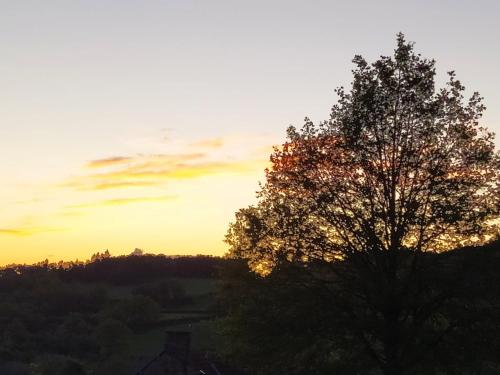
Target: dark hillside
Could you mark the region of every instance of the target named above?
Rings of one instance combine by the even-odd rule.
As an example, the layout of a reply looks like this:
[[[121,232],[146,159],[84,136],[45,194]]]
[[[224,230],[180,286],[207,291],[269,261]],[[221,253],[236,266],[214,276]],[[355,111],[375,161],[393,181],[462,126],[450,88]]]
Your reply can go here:
[[[169,330],[193,330],[193,348],[203,354],[205,350],[214,350],[211,336],[215,287],[219,268],[223,266],[225,259],[206,256],[194,256],[170,257],[159,255],[134,255],[121,257],[107,257],[84,263],[68,263],[7,266],[0,270],[0,375],[104,374],[130,374],[160,352],[164,344],[164,331]]]

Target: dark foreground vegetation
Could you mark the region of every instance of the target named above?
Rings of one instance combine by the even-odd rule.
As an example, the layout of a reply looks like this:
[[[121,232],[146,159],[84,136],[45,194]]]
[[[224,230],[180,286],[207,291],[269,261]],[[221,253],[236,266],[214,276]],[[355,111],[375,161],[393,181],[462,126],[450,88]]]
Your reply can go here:
[[[406,366],[399,374],[437,374],[492,375],[500,373],[500,240],[481,247],[468,247],[439,254],[427,253],[419,261],[419,273],[412,282],[403,286],[408,288],[401,299],[388,302],[381,284],[365,285],[359,278],[368,276],[349,271],[359,266],[352,263],[357,260],[341,262],[335,265],[337,276],[327,281],[311,276],[316,266],[319,271],[324,265],[319,264],[306,269],[284,261],[265,277],[249,271],[245,261],[228,264],[225,270],[222,298],[227,314],[222,326],[223,340],[219,349],[229,361],[253,374],[381,374],[380,365],[364,340],[373,340],[387,330],[385,318],[376,310],[385,303],[398,303],[397,308],[406,313],[399,321],[398,339],[404,340],[399,350]],[[410,273],[412,254],[400,253],[399,259],[409,261],[401,273]],[[361,286],[366,287],[370,300],[363,300]],[[358,333],[363,331],[368,333],[364,336]]]
[[[213,257],[170,257],[150,255],[98,258],[86,264],[49,264],[45,262],[29,266],[11,266],[0,270],[0,375],[134,374],[153,360],[163,349],[166,331],[191,331],[191,350],[195,358],[210,359],[232,370],[221,374],[378,374],[377,364],[360,339],[352,334],[353,327],[371,327],[374,333],[385,329],[382,317],[362,310],[356,295],[357,279],[331,281],[339,284],[335,292],[318,279],[312,278],[309,270],[284,262],[265,277],[250,270],[246,261]],[[405,307],[422,310],[417,315],[422,318],[419,334],[408,331],[409,338],[418,339],[425,350],[410,353],[416,365],[413,374],[500,374],[500,240],[484,246],[462,248],[439,254],[429,253],[422,258],[419,268],[425,269],[414,286],[420,289],[409,292]],[[341,274],[353,267],[348,261],[336,264]],[[372,285],[373,301],[380,297],[378,285]],[[356,318],[344,311],[348,304]]]
[[[224,262],[222,258],[201,256],[169,257],[158,255],[135,255],[111,258],[108,253],[94,255],[92,262],[82,262],[50,264],[46,262],[34,265],[9,266],[0,270],[0,375],[27,374],[67,375],[90,374],[133,374],[163,349],[165,330],[190,330],[193,335],[193,350],[204,354],[213,350],[210,319],[213,315],[215,277]]]

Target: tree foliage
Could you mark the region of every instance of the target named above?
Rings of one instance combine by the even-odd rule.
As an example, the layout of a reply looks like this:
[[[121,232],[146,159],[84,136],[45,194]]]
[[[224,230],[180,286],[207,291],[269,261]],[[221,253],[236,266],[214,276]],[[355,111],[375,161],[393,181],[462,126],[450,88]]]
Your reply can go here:
[[[445,88],[435,89],[435,62],[421,57],[400,33],[393,57],[384,56],[370,65],[360,55],[354,58],[353,82],[351,90],[337,89],[339,99],[332,109],[330,120],[315,124],[307,119],[301,130],[289,127],[287,141],[271,155],[272,166],[266,171],[266,181],[258,195],[258,204],[238,211],[227,235],[231,256],[248,260],[252,269],[262,274],[273,274],[292,264],[309,273],[309,285],[319,285],[329,291],[330,297],[323,300],[326,307],[340,308],[354,323],[349,334],[357,337],[374,363],[387,374],[399,374],[415,365],[421,345],[438,345],[450,326],[448,321],[440,328],[435,319],[438,313],[451,298],[461,266],[457,262],[433,264],[425,254],[450,250],[461,246],[481,244],[498,234],[500,207],[500,155],[495,151],[493,134],[478,124],[484,109],[481,96],[476,92],[465,100],[465,88],[451,71]]]

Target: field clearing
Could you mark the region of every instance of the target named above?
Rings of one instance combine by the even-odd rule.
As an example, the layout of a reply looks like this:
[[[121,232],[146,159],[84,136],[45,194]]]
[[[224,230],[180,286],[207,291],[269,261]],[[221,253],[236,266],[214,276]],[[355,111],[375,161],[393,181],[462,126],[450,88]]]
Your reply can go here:
[[[132,337],[130,349],[135,358],[152,358],[163,350],[167,331],[184,331],[191,332],[191,350],[199,353],[214,352],[216,348],[216,326],[211,309],[214,303],[217,280],[200,278],[165,278],[164,281],[173,280],[183,287],[189,300],[187,304],[172,307],[167,309],[163,309],[158,324],[142,332],[136,332]],[[131,286],[109,286],[109,292],[115,298],[119,299],[131,297],[138,285]],[[164,280],[156,280],[156,284]]]
[[[171,281],[179,283],[184,289],[187,295],[193,297],[199,297],[205,295],[214,293],[216,289],[217,280],[210,278],[178,278],[164,277],[166,278],[159,279],[149,282],[139,284],[127,285],[114,285],[94,284],[95,286],[99,286],[105,288],[111,297],[119,299],[132,296],[135,289],[139,287],[153,284],[165,281]]]
[[[193,323],[185,323],[171,326],[167,325],[159,326],[141,333],[135,334],[132,340],[131,352],[139,356],[147,356],[152,357],[162,351],[165,343],[166,331],[184,331],[191,332],[191,350],[201,352],[211,352],[215,351],[217,338],[216,331],[216,324],[214,320],[204,320]]]

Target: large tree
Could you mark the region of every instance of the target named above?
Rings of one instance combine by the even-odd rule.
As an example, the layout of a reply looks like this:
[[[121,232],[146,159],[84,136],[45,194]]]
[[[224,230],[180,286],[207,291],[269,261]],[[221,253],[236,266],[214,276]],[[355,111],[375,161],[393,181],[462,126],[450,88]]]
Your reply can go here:
[[[442,263],[431,262],[428,253],[442,252],[462,246],[480,244],[497,235],[500,209],[500,155],[495,152],[494,135],[478,123],[485,108],[477,91],[465,100],[465,88],[451,71],[445,88],[435,89],[435,62],[421,57],[400,33],[394,55],[369,64],[360,55],[354,58],[353,82],[351,90],[337,89],[338,103],[333,106],[330,120],[316,124],[307,119],[301,130],[289,127],[287,141],[275,150],[257,204],[239,211],[227,235],[231,256],[248,260],[252,269],[261,274],[269,274],[293,265],[310,276],[307,282],[300,276],[300,284],[323,288],[331,296],[323,299],[324,306],[342,310],[353,321],[352,332],[343,337],[357,337],[374,364],[388,375],[403,373],[420,361],[419,345],[438,345],[451,327],[449,320],[440,329],[435,321],[436,313],[451,297],[454,276],[439,281],[439,275],[455,275],[459,268],[454,262]],[[429,325],[435,335],[429,335]]]

